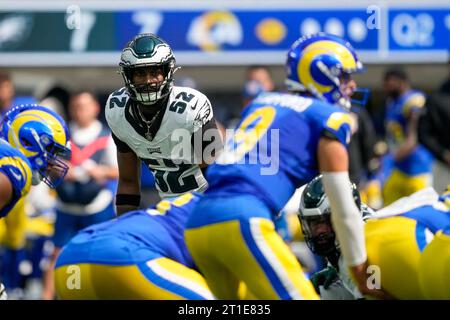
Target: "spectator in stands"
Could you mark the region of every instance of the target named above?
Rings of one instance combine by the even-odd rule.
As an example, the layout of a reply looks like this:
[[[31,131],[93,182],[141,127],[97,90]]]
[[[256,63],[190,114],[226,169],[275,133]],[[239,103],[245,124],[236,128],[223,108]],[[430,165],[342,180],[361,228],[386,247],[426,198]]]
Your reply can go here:
[[[260,65],[255,65],[247,68],[246,73],[246,81],[244,85],[243,98],[243,104],[244,106],[259,94],[263,92],[269,92],[275,90],[275,85],[270,71],[267,67]]]
[[[258,95],[264,92],[269,92],[275,90],[275,86],[270,71],[267,67],[260,65],[254,65],[247,68],[245,74],[244,86],[242,90],[242,107],[236,109],[232,111],[229,119],[224,123],[224,127],[230,128],[234,128],[239,122],[241,118],[241,112],[244,107],[252,100]]]
[[[2,114],[6,112],[12,105],[15,93],[14,85],[11,78],[9,73],[2,71],[0,71],[0,113]]]

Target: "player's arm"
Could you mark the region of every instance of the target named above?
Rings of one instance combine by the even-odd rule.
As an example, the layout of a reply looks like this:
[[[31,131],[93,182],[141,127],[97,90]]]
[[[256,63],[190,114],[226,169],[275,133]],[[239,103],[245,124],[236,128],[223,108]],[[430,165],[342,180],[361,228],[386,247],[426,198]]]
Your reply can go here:
[[[9,204],[12,199],[13,195],[13,187],[9,179],[4,173],[0,172],[0,211],[4,207]]]
[[[192,145],[196,154],[196,159],[201,159],[200,168],[205,169],[208,165],[213,163],[222,150],[223,148],[223,144],[222,137],[216,123],[216,120],[213,118],[207,122],[198,130],[192,135],[191,142]]]
[[[191,138],[191,143],[194,149],[195,163],[199,163],[202,170],[206,169],[209,164],[212,164],[222,150],[223,146],[222,136],[214,118],[212,105],[206,96],[202,95],[202,98],[197,103],[202,106],[196,108],[193,125],[194,125],[194,132]]]
[[[403,107],[403,113],[406,119],[407,119],[405,140],[394,153],[394,158],[396,161],[400,161],[410,155],[411,153],[417,145],[418,141],[418,128],[421,111],[422,111],[425,104],[425,97],[421,94],[415,94],[407,101]]]
[[[119,172],[118,187],[116,197],[116,208],[117,216],[129,211],[135,210],[139,207],[140,199],[140,161],[132,150],[123,142],[113,135],[113,138],[117,147],[117,160]]]
[[[353,199],[348,172],[348,154],[346,148],[340,141],[325,136],[319,139],[318,153],[319,169],[323,176],[323,183],[325,191],[330,201],[330,205],[332,212],[332,220],[340,245],[345,262],[349,269],[362,294],[367,294],[382,298],[390,297],[381,290],[367,288],[367,281],[368,277],[367,270],[367,255],[365,246],[364,227],[361,215]]]
[[[397,149],[394,154],[394,158],[396,161],[400,161],[408,156],[414,149],[417,145],[418,141],[418,125],[420,116],[420,112],[416,111],[410,113],[407,119],[407,124],[405,140]]]

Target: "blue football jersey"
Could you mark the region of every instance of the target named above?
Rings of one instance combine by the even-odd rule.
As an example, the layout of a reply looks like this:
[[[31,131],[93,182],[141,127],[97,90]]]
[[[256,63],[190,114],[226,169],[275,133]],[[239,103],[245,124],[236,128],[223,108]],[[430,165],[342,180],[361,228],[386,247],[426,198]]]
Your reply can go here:
[[[434,235],[437,231],[445,230],[450,230],[450,211],[447,209],[446,211],[437,209],[437,208],[431,205],[425,205],[420,207],[413,209],[408,212],[401,215],[402,216],[415,220],[421,224],[423,228],[429,229]],[[416,233],[420,231],[417,229]]]
[[[30,189],[32,178],[31,166],[27,158],[19,151],[12,147],[9,143],[2,139],[0,139],[0,172],[7,176],[11,183],[12,184],[13,194],[11,201],[0,209],[0,218],[6,216],[20,199],[21,198],[27,195]]]
[[[318,143],[321,136],[327,136],[337,140],[346,146],[350,142],[352,119],[349,113],[338,107],[312,98],[285,93],[264,93],[251,102],[243,111],[242,118],[232,137],[228,137],[223,152],[216,161],[207,171],[207,178],[209,185],[208,194],[226,195],[248,193],[260,198],[271,210],[275,214],[281,210],[297,188],[308,182],[319,173],[317,155]]]
[[[133,261],[118,261],[117,257],[108,256],[114,251],[108,250],[95,253],[91,260],[84,260],[84,262],[100,263],[106,261],[112,264],[126,264],[142,262],[149,259],[148,255],[149,249],[153,252],[161,256],[169,258],[191,268],[195,267],[192,259],[186,248],[183,236],[185,224],[193,207],[198,200],[200,196],[189,193],[182,196],[161,201],[157,205],[146,210],[139,210],[130,212],[112,220],[91,226],[80,231],[71,241],[71,243],[87,247],[88,243],[92,244],[99,239],[111,239],[110,246],[114,246],[114,239],[126,240],[134,251],[129,255]],[[63,261],[59,261],[58,265],[78,262],[78,257],[69,255]],[[139,248],[143,248],[142,252]],[[120,250],[123,248],[116,248]]]
[[[408,118],[411,113],[418,112],[425,106],[425,96],[422,92],[414,90],[410,90],[397,99],[391,101],[387,104],[386,115],[386,120],[387,136],[388,142],[391,148],[394,149],[403,143],[406,139]],[[413,175],[430,172],[433,158],[426,148],[420,145],[418,145],[409,156],[394,164],[395,166],[403,172],[409,175]]]
[[[376,212],[372,218],[379,219],[388,218],[396,216],[405,217],[417,221],[415,231],[417,242],[421,250],[431,241],[432,235],[437,233],[438,231],[442,231],[447,234],[450,234],[450,206],[448,200],[448,194],[446,193],[440,196],[430,187],[421,190],[408,197],[402,198],[388,206]]]

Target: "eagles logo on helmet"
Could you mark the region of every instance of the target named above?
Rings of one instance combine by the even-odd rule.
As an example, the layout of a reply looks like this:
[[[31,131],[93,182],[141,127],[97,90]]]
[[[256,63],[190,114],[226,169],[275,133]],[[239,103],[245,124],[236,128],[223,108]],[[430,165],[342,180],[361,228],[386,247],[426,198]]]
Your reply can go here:
[[[331,210],[328,198],[324,190],[322,182],[322,176],[320,175],[313,179],[305,188],[302,194],[299,209],[299,216],[306,243],[313,253],[326,257],[334,262],[339,258],[339,243],[337,242],[336,235],[331,223]],[[358,209],[361,209],[361,203],[360,196],[355,184],[351,185],[354,199]]]
[[[167,42],[153,34],[148,33],[138,35],[128,43],[123,50],[121,56],[121,60],[119,64],[120,68],[120,73],[123,77],[125,85],[129,92],[131,98],[141,104],[146,105],[152,105],[168,95],[173,87],[173,75],[179,69],[175,67],[176,60],[173,55],[172,50]],[[141,68],[162,68],[163,80],[155,83],[137,83],[133,81],[133,75]]]
[[[322,175],[319,175],[307,184],[302,194],[300,203],[298,216],[301,224],[306,243],[313,253],[326,257],[333,265],[337,265],[337,261],[340,255],[339,246],[331,221],[331,210],[328,198],[324,190],[322,182]],[[370,218],[375,212],[362,202],[359,192],[355,184],[351,182],[351,188],[354,200],[357,207],[361,212],[363,220]]]

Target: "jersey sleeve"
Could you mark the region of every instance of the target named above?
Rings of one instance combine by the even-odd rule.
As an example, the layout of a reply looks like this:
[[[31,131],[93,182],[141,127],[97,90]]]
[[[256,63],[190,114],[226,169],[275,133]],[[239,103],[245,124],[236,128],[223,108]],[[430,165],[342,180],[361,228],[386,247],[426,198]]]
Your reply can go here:
[[[117,148],[117,152],[125,153],[132,152],[131,148],[117,136],[116,130],[118,130],[117,126],[120,125],[120,121],[124,119],[118,111],[119,109],[123,109],[127,103],[128,97],[126,93],[125,88],[122,88],[110,94],[106,103],[105,108],[105,117],[109,128],[111,132],[112,138]]]
[[[196,159],[202,159],[202,163],[211,164],[223,148],[223,143],[219,129],[217,127],[216,122],[214,118],[213,118],[192,134],[191,139],[191,144],[193,147]],[[197,147],[201,145],[201,148]]]
[[[209,100],[206,96],[202,95],[198,100],[196,110],[194,110],[193,120],[194,130],[195,131],[202,127],[206,124],[211,120],[213,119],[213,111],[212,106]]]
[[[12,185],[13,193],[12,201],[0,211],[0,217],[5,216],[14,206],[18,201],[22,197],[26,196],[30,189],[32,176],[31,178],[31,170],[28,164],[24,160],[17,156],[3,156],[0,160],[0,172],[7,176]]]
[[[426,99],[423,93],[417,92],[408,97],[404,103],[402,108],[402,112],[405,118],[408,118],[411,113],[417,112],[422,110],[422,109],[425,105]]]
[[[353,120],[350,114],[345,112],[333,112],[325,119],[325,123],[324,128],[322,135],[326,136],[326,137],[340,141],[344,146],[348,146],[351,137],[353,124]]]

